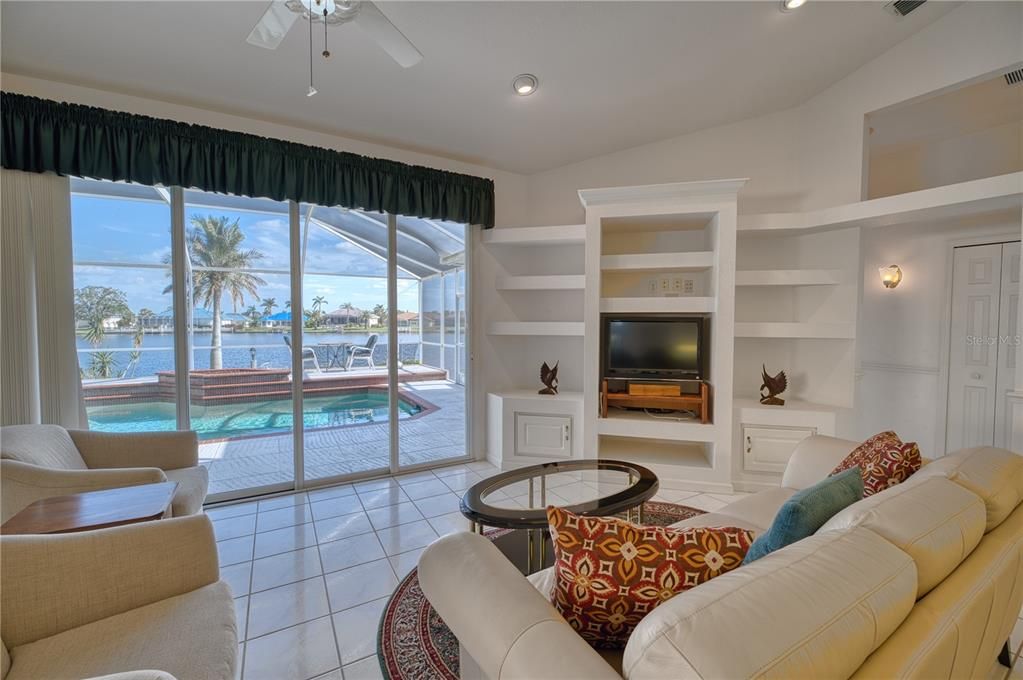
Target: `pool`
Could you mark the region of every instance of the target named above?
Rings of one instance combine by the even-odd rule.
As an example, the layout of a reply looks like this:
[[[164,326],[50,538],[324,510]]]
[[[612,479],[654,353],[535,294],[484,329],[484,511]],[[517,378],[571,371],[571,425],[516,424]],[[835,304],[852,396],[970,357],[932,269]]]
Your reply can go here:
[[[191,425],[201,441],[285,433],[293,429],[292,401],[289,400],[228,404],[208,407],[192,404],[191,409]],[[305,429],[337,428],[364,424],[388,422],[388,394],[378,390],[356,390],[342,395],[309,397],[303,399],[303,421]],[[103,432],[127,432],[172,431],[176,429],[175,405],[163,402],[88,407],[87,412],[90,429]],[[424,407],[415,401],[398,396],[398,419],[409,418],[422,412]]]

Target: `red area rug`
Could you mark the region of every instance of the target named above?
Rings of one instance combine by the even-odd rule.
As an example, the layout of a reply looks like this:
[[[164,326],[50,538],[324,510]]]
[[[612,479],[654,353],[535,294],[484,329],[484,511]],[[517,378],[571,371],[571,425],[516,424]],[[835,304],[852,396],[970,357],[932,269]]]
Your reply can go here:
[[[423,595],[418,580],[417,569],[413,568],[397,587],[383,611],[378,634],[378,657],[385,680],[459,680],[459,642]],[[658,502],[649,502],[644,505],[644,519],[646,524],[664,526],[706,513],[699,509],[677,504]],[[486,535],[491,538],[503,535],[508,530],[494,530]]]

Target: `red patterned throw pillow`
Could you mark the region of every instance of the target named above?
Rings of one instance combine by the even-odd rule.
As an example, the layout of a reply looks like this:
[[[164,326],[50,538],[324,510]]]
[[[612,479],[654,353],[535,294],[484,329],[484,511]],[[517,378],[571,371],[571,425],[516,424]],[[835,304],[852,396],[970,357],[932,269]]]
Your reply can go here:
[[[892,431],[886,431],[875,435],[863,442],[852,452],[831,472],[830,476],[856,466],[860,467],[864,488],[864,498],[877,493],[906,480],[922,466],[922,459],[918,445],[914,442],[905,443]]]
[[[612,517],[585,517],[551,506],[547,511],[555,554],[555,582],[552,595],[553,604],[573,628],[592,646],[602,648],[622,648],[639,622],[659,604],[684,591],[740,566],[754,537],[752,532],[737,528],[697,528],[675,529],[652,526],[639,526]]]

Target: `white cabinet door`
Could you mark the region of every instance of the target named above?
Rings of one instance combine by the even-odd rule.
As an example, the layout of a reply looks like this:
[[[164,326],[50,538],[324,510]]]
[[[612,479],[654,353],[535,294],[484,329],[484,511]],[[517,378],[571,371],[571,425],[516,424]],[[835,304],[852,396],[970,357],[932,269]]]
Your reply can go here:
[[[953,263],[953,286],[949,362],[948,407],[946,431],[946,453],[969,447],[993,444],[995,416],[1000,304],[1000,292],[1002,280],[1002,244],[955,248]]]
[[[816,434],[816,428],[795,428],[775,426],[768,427],[743,424],[742,428],[743,446],[743,466],[746,471],[753,472],[783,473],[790,457],[797,444],[807,437]]]
[[[1020,328],[1018,316],[1020,289],[1021,248],[1019,242],[1004,244],[1002,252],[1002,276],[999,319],[998,366],[996,381],[996,394],[994,446],[1008,448],[1011,439],[1010,428],[1007,413],[1008,399],[1007,394],[1013,387],[1017,362],[1020,358],[1019,339]]]
[[[571,415],[546,415],[515,413],[515,455],[534,456],[558,458],[572,458],[572,438]]]

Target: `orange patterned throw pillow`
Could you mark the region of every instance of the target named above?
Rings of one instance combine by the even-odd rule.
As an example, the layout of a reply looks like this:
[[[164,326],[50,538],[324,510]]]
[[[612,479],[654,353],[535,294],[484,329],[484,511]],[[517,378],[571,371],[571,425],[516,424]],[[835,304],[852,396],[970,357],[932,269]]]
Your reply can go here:
[[[892,431],[886,431],[875,435],[863,442],[852,452],[831,472],[831,476],[855,466],[860,467],[864,488],[863,496],[867,497],[905,481],[922,466],[922,458],[918,445],[914,442],[905,443]]]
[[[547,511],[555,554],[555,583],[552,595],[553,604],[573,628],[592,646],[602,648],[622,648],[639,622],[658,605],[678,594],[739,566],[754,538],[752,532],[737,528],[696,528],[676,529],[654,526],[639,526],[613,517],[585,517],[551,506]]]

